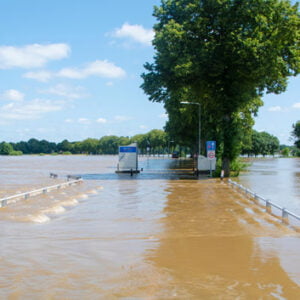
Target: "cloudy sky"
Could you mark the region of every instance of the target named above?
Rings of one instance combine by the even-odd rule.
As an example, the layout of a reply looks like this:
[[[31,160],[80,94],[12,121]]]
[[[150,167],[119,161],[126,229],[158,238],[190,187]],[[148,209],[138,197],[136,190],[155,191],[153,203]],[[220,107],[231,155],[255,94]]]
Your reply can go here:
[[[166,115],[162,105],[150,102],[139,87],[142,82],[140,77],[145,62],[151,61],[154,53],[151,44],[153,36],[152,27],[156,19],[152,18],[153,5],[159,5],[160,0],[112,0],[108,1],[90,0],[8,0],[0,0],[0,141],[13,141],[27,140],[32,137],[58,142],[64,139],[72,141],[81,140],[88,137],[99,138],[104,135],[131,136],[138,133],[143,133],[155,128],[162,129],[166,120]],[[268,95],[264,97],[265,105],[261,108],[254,128],[260,131],[264,130],[277,136],[282,143],[291,144],[289,140],[292,124],[300,119],[300,105],[299,92],[300,78],[290,79],[288,91],[280,95]]]

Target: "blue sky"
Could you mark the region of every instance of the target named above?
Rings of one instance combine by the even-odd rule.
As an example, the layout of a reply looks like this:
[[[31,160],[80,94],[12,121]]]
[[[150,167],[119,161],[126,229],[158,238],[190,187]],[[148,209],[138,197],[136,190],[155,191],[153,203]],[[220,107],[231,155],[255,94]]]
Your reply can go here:
[[[106,135],[131,136],[138,133],[144,133],[154,128],[162,129],[167,119],[162,104],[150,102],[139,87],[142,82],[140,77],[145,62],[151,61],[154,53],[151,41],[153,36],[152,27],[155,21],[152,15],[154,5],[159,5],[160,0],[112,0],[108,1],[90,0],[34,0],[0,0],[0,129],[0,140],[15,142],[33,137],[57,142],[67,139],[71,141],[82,140],[88,137],[97,138]],[[299,77],[290,80],[288,91],[280,95],[268,95],[264,97],[265,105],[260,109],[255,128],[260,131],[264,130],[277,136],[282,143],[291,144],[289,140],[292,124],[300,119],[300,100],[298,94],[300,81]]]

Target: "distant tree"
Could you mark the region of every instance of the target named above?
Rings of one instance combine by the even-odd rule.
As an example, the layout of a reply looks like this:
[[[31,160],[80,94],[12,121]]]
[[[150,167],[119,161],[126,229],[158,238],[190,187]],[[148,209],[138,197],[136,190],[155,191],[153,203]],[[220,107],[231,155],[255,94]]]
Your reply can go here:
[[[57,151],[60,152],[72,152],[72,143],[71,143],[67,140],[66,139],[61,142],[57,144]]]
[[[163,153],[167,143],[166,142],[166,134],[163,130],[159,130],[156,129],[152,130],[147,134],[148,141],[153,153],[153,154],[158,153]]]
[[[98,139],[88,138],[81,142],[81,153],[92,154],[96,154],[100,153],[100,148],[99,141]]]
[[[118,153],[119,139],[117,136],[111,135],[113,136],[105,136],[100,139],[99,144],[100,149],[102,154],[116,154]]]
[[[3,143],[0,143],[0,155],[10,155],[14,150],[11,144],[5,142],[1,142]]]
[[[145,154],[147,150],[148,145],[149,147],[149,142],[147,134],[138,134],[130,138],[131,142],[131,143],[136,142],[137,142],[139,150],[139,151],[141,154]]]
[[[128,137],[120,136],[122,137],[119,137],[118,141],[118,145],[121,146],[125,146],[130,144],[131,143],[131,139]]]
[[[286,157],[288,157],[290,153],[290,149],[287,147],[286,147],[281,150],[281,154]]]
[[[29,147],[28,143],[24,141],[19,142],[14,144],[12,144],[14,149],[17,151],[20,151],[25,154],[29,154],[31,153]]]

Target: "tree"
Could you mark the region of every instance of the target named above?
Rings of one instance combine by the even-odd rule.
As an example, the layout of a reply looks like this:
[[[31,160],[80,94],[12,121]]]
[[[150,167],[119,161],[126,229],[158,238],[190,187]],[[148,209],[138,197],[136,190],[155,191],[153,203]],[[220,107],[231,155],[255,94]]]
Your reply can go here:
[[[0,155],[10,155],[14,150],[11,144],[5,142],[1,142],[3,143],[0,143]]]
[[[300,121],[297,121],[296,124],[293,124],[293,129],[292,134],[293,138],[294,136],[295,142],[296,147],[300,149]]]
[[[71,152],[72,150],[72,145],[69,141],[65,139],[66,140],[64,140],[60,143],[57,144],[57,150],[60,152]]]
[[[153,43],[155,50],[154,63],[145,63],[146,73],[142,74],[143,82],[142,87],[151,101],[163,102],[170,118],[166,128],[170,130],[175,125],[179,125],[179,133],[183,131],[178,123],[186,123],[181,117],[179,102],[184,99],[201,103],[203,113],[204,123],[210,126],[211,135],[216,137],[220,146],[225,176],[230,176],[230,163],[239,153],[244,130],[242,126],[248,119],[247,129],[253,122],[253,117],[262,103],[261,98],[264,92],[271,93],[280,93],[286,90],[288,76],[298,75],[300,67],[299,38],[299,20],[298,5],[292,5],[286,0],[176,0],[162,0],[161,7],[155,7],[154,15],[159,22],[154,26],[155,36]],[[197,128],[193,112],[187,122],[192,124],[185,132],[196,131]]]
[[[89,154],[98,154],[100,151],[99,140],[92,138],[88,138],[81,142],[81,152]]]
[[[281,154],[286,157],[288,157],[290,153],[290,149],[287,147],[286,147],[282,149]]]
[[[100,139],[99,144],[101,151],[102,154],[117,154],[118,152],[118,142],[119,138],[117,136],[113,136],[105,136]]]

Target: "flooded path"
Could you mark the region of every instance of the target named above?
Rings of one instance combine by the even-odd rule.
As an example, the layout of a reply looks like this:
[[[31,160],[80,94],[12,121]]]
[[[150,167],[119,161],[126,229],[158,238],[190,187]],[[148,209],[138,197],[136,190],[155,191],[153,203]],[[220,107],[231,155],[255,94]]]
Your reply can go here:
[[[299,234],[283,225],[219,180],[205,178],[195,181],[192,176],[183,171],[189,161],[161,159],[145,159],[141,162],[144,172],[138,176],[118,175],[114,173],[118,157],[109,156],[25,157],[11,158],[1,157],[0,197],[60,181],[68,174],[82,174],[85,183],[28,199],[0,209],[0,299],[234,299],[297,299],[300,292]],[[59,177],[56,181],[49,178],[49,172],[57,173]],[[171,164],[171,173],[165,170]]]

